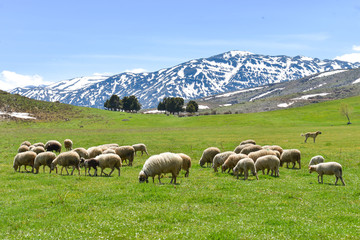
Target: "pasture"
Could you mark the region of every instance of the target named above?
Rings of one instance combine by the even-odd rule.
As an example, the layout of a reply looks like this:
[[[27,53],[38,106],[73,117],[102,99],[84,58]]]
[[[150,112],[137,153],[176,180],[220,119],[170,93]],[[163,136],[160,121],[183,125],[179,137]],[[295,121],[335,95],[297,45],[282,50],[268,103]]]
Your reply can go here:
[[[15,122],[0,121],[0,235],[5,239],[193,239],[353,239],[360,236],[360,97],[309,105],[301,108],[262,113],[204,116],[179,118],[173,116],[132,114],[106,111],[94,109],[76,108],[82,113],[68,121],[36,122],[21,121]],[[110,177],[90,177],[82,175],[62,176],[52,173],[43,173],[41,168],[38,174],[15,172],[11,165],[21,141],[28,140],[33,143],[55,139],[61,142],[67,138],[73,139],[74,147],[89,147],[106,143],[117,143],[121,145],[146,144],[150,155],[168,151],[188,154],[193,159],[189,178],[184,178],[184,171],[180,172],[176,185],[170,185],[170,173],[162,179],[163,185],[153,184],[151,178],[148,184],[138,182],[138,174],[148,156],[136,156],[132,167],[122,166],[120,178],[115,174]],[[214,145],[224,151],[233,150],[242,140],[253,139],[260,145],[275,144],[287,148],[298,148],[302,154],[302,169],[280,168],[280,177],[276,178],[260,173],[258,182],[251,174],[248,181],[238,180],[231,174],[219,172],[215,174],[212,168],[201,168],[198,163],[204,149]],[[307,166],[311,156],[323,155],[326,161],[336,161],[343,165],[343,175],[346,186],[334,185],[335,176],[324,176],[324,184],[317,184],[317,173],[309,174]],[[348,125],[345,117],[339,114],[340,103],[346,103],[354,109],[350,117],[353,124]],[[310,138],[306,144],[301,133],[320,130],[322,134],[317,137],[315,145]]]

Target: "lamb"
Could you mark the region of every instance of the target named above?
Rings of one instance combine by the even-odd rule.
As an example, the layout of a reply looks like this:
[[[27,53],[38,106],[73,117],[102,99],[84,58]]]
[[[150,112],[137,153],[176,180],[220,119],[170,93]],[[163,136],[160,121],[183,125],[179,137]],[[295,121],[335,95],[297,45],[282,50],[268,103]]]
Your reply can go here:
[[[301,136],[305,136],[305,143],[306,143],[308,138],[310,137],[313,138],[315,144],[315,140],[318,135],[322,133],[319,131],[315,131],[317,132],[308,132],[304,134],[301,134]]]
[[[92,167],[94,170],[94,176],[97,176],[97,168],[99,165],[99,161],[97,159],[93,158],[89,159],[85,159],[82,157],[81,156],[80,163],[80,167],[86,166],[85,167],[85,177],[88,170],[89,177],[90,175],[91,177],[90,171]]]
[[[249,153],[248,157],[252,159],[254,162],[255,163],[258,158],[262,156],[269,155],[274,155],[278,157],[279,157],[281,156],[277,156],[276,152],[275,152],[271,150],[264,149],[254,152]]]
[[[91,147],[87,149],[89,158],[94,158],[99,155],[102,154],[103,151],[101,147]]]
[[[121,146],[116,148],[115,147],[115,151],[118,156],[124,161],[127,159],[129,160],[128,166],[132,166],[133,160],[134,160],[135,150],[132,146]]]
[[[96,157],[95,160],[97,160],[99,164],[98,165],[101,169],[101,175],[100,173],[101,177],[103,173],[107,176],[111,176],[111,175],[115,168],[118,170],[118,176],[120,176],[120,167],[122,166],[121,159],[117,154],[110,153],[108,154],[102,154]],[[107,174],[102,171],[106,168],[111,168],[111,172],[108,174]],[[95,175],[97,175],[97,170],[95,167]],[[86,168],[85,171],[86,173]]]
[[[229,156],[234,155],[235,155],[235,153],[231,151],[225,151],[227,152],[219,153],[218,154],[214,156],[213,161],[212,168],[214,168],[214,172],[218,172],[217,168],[223,165],[226,160],[227,160]]]
[[[220,153],[220,150],[218,148],[214,147],[210,147],[204,150],[199,162],[199,163],[202,168],[204,164],[207,163],[207,167],[209,163],[213,164],[213,159],[216,154]]]
[[[240,160],[239,161],[233,169],[234,175],[236,175],[238,180],[240,174],[241,175],[243,171],[244,173],[244,180],[248,179],[248,171],[251,170],[252,174],[257,177],[255,178],[259,181],[257,173],[254,163],[254,161],[250,158],[244,158]]]
[[[228,169],[229,169],[228,172],[235,167],[239,160],[240,161],[242,159],[247,158],[248,156],[244,154],[235,154],[230,156],[229,156],[227,160],[226,160],[222,166],[222,172],[224,172]]]
[[[335,175],[336,177],[335,185],[337,184],[339,177],[342,182],[342,183],[345,187],[345,183],[342,177],[342,167],[339,163],[335,162],[328,162],[324,163],[320,163],[316,165],[313,165],[309,166],[309,172],[311,173],[315,171],[318,173],[318,183],[324,183],[323,182],[323,175]],[[320,181],[319,177],[321,177],[321,182]]]
[[[58,164],[63,167],[62,168],[60,173],[61,175],[64,167],[68,175],[69,175],[67,168],[69,166],[73,166],[73,169],[71,173],[72,176],[75,169],[75,167],[78,171],[80,176],[80,170],[79,166],[80,162],[80,158],[78,154],[76,152],[72,151],[69,152],[65,152],[60,154],[52,161],[51,166],[51,170],[55,170],[54,169]]]
[[[88,151],[84,148],[76,148],[71,151],[73,151],[77,152],[80,157],[80,158],[89,159],[89,155]]]
[[[264,171],[265,169],[269,170],[267,172],[268,175],[270,170],[271,170],[271,175],[272,177],[274,172],[275,173],[275,177],[278,176],[279,178],[279,169],[280,161],[276,156],[272,155],[267,155],[265,156],[259,157],[256,162],[255,165],[256,170],[258,171],[262,170],[263,174],[265,174]]]
[[[175,185],[176,183],[176,178],[180,171],[182,167],[183,161],[183,159],[177,154],[167,152],[158,155],[154,155],[148,158],[145,162],[142,169],[139,173],[139,181],[140,183],[144,182],[148,183],[148,177],[152,177],[153,178],[153,182],[154,184],[154,179],[156,175],[158,175],[159,183],[161,184],[160,178],[161,174],[166,173],[171,173],[172,175],[172,179],[170,183],[174,182]]]
[[[191,158],[187,155],[183,153],[178,153],[178,155],[182,158],[183,162],[182,165],[182,169],[186,171],[185,176],[186,177],[190,176],[189,175],[189,170],[191,166]]]
[[[68,151],[72,150],[73,144],[72,140],[68,139],[65,139],[64,142],[65,149]]]
[[[40,152],[36,157],[34,161],[34,169],[36,170],[35,174],[38,174],[40,165],[41,166],[43,166],[43,172],[45,172],[45,166],[47,166],[50,168],[50,172],[48,173],[51,173],[51,164],[52,162],[56,157],[55,153],[51,152]],[[56,169],[56,174],[57,172],[57,167]]]
[[[110,148],[114,148],[119,147],[119,145],[115,143],[110,143],[112,144],[107,144],[99,145],[98,148],[99,146],[102,150],[103,151],[104,151]]]
[[[33,169],[34,164],[34,160],[35,160],[37,154],[36,153],[31,151],[27,151],[27,152],[18,153],[14,158],[13,167],[16,172],[18,168],[19,173],[22,165],[24,165],[25,167],[25,171],[29,172],[26,170],[26,166],[31,166]]]
[[[45,150],[48,151],[52,151],[59,152],[60,154],[62,146],[58,141],[55,140],[52,140],[48,141],[45,145]]]
[[[284,150],[280,158],[280,166],[283,166],[283,163],[287,162],[287,169],[289,164],[291,161],[293,164],[293,168],[295,167],[296,161],[299,165],[299,169],[301,169],[301,152],[297,149],[288,149]]]
[[[29,151],[29,147],[26,145],[21,145],[18,149],[18,153]]]
[[[141,151],[141,156],[143,155],[143,151],[144,152],[148,155],[147,149],[145,144],[141,143],[137,144],[132,145],[132,146],[135,150],[135,156],[137,151]]]
[[[314,165],[325,162],[325,160],[323,156],[319,155],[312,157],[309,163],[309,167],[311,165]]]
[[[38,154],[46,151],[45,150],[43,147],[39,146],[38,146],[36,147],[31,148],[31,152],[32,151]]]
[[[242,151],[242,149],[246,148],[245,147],[251,146],[254,144],[244,144],[242,145],[238,145],[234,150],[235,153],[238,154]]]
[[[267,146],[263,146],[263,149],[275,150],[279,152],[280,154],[281,155],[283,151],[283,148],[277,145],[265,145]]]
[[[250,144],[255,145],[256,145],[256,142],[254,140],[250,139],[246,140],[245,140],[240,143],[240,145]]]
[[[29,141],[25,141],[21,143],[20,146],[25,145],[29,147],[31,146],[31,143]]]
[[[259,145],[250,145],[250,146],[243,148],[240,153],[248,155],[249,153],[257,151],[262,149],[263,148]]]

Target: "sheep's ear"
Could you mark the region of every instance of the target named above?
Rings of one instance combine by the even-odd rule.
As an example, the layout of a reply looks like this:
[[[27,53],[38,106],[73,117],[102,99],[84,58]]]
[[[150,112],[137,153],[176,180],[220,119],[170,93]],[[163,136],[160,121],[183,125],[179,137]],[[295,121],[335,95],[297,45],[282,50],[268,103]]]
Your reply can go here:
[[[309,166],[308,169],[311,169],[311,166]]]

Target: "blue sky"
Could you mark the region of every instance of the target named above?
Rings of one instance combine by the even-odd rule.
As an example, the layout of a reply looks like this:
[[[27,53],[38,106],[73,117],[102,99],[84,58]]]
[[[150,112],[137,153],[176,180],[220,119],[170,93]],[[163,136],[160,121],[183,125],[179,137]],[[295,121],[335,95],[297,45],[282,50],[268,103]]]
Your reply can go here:
[[[21,85],[49,83],[82,76],[89,76],[95,74],[114,74],[126,71],[154,71],[176,65],[189,60],[211,56],[232,50],[239,50],[268,55],[308,56],[323,59],[339,59],[360,62],[360,1],[344,0],[263,1],[257,0],[242,1],[228,0],[215,1],[209,0],[169,0],[165,1],[151,0],[145,1],[85,0],[0,0],[0,89],[8,89]]]

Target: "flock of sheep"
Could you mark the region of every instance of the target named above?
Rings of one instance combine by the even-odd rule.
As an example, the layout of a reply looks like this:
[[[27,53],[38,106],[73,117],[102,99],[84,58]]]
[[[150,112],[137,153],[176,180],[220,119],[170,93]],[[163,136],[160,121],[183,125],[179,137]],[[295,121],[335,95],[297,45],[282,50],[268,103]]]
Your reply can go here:
[[[49,141],[45,144],[41,143],[32,144],[26,141],[21,144],[15,157],[13,166],[16,171],[20,171],[20,167],[24,164],[26,172],[26,166],[31,166],[34,173],[39,173],[39,166],[43,166],[43,172],[46,166],[50,167],[50,172],[57,169],[57,165],[61,166],[61,175],[64,168],[69,175],[67,167],[72,167],[71,176],[76,168],[80,176],[80,167],[85,167],[85,175],[89,174],[91,176],[90,170],[94,169],[93,175],[97,177],[97,167],[101,168],[100,176],[104,174],[110,176],[116,168],[118,172],[118,176],[120,176],[120,171],[123,161],[130,161],[126,164],[131,167],[137,151],[148,154],[145,144],[137,144],[130,146],[120,146],[117,144],[105,144],[87,149],[83,148],[72,149],[73,144],[70,139],[65,139],[64,144],[67,151],[61,153],[62,146],[59,141],[53,140]],[[216,173],[220,167],[223,172],[232,170],[237,179],[244,172],[244,180],[248,179],[249,170],[258,179],[257,171],[262,171],[263,175],[267,169],[267,175],[271,170],[271,176],[279,177],[279,167],[286,163],[288,168],[291,162],[294,169],[297,163],[300,170],[301,168],[301,152],[297,149],[284,149],[277,145],[269,145],[263,146],[257,145],[254,140],[247,140],[242,142],[232,151],[221,152],[217,147],[210,147],[204,150],[199,162],[201,167],[212,165],[211,166]],[[189,170],[191,166],[191,158],[187,155],[183,153],[173,153],[167,152],[149,157],[145,162],[142,169],[139,174],[139,182],[148,182],[148,178],[152,176],[153,182],[157,175],[159,182],[162,175],[168,173],[172,173],[171,182],[176,184],[176,179],[182,169],[186,171],[185,177],[189,177]],[[310,173],[316,171],[318,174],[318,182],[323,184],[323,175],[336,175],[336,185],[339,178],[345,186],[342,176],[342,167],[339,163],[333,162],[324,162],[324,158],[319,155],[314,157],[310,160],[309,167]],[[110,168],[111,172],[108,174],[104,173],[104,168]],[[58,152],[58,157],[53,151]]]

